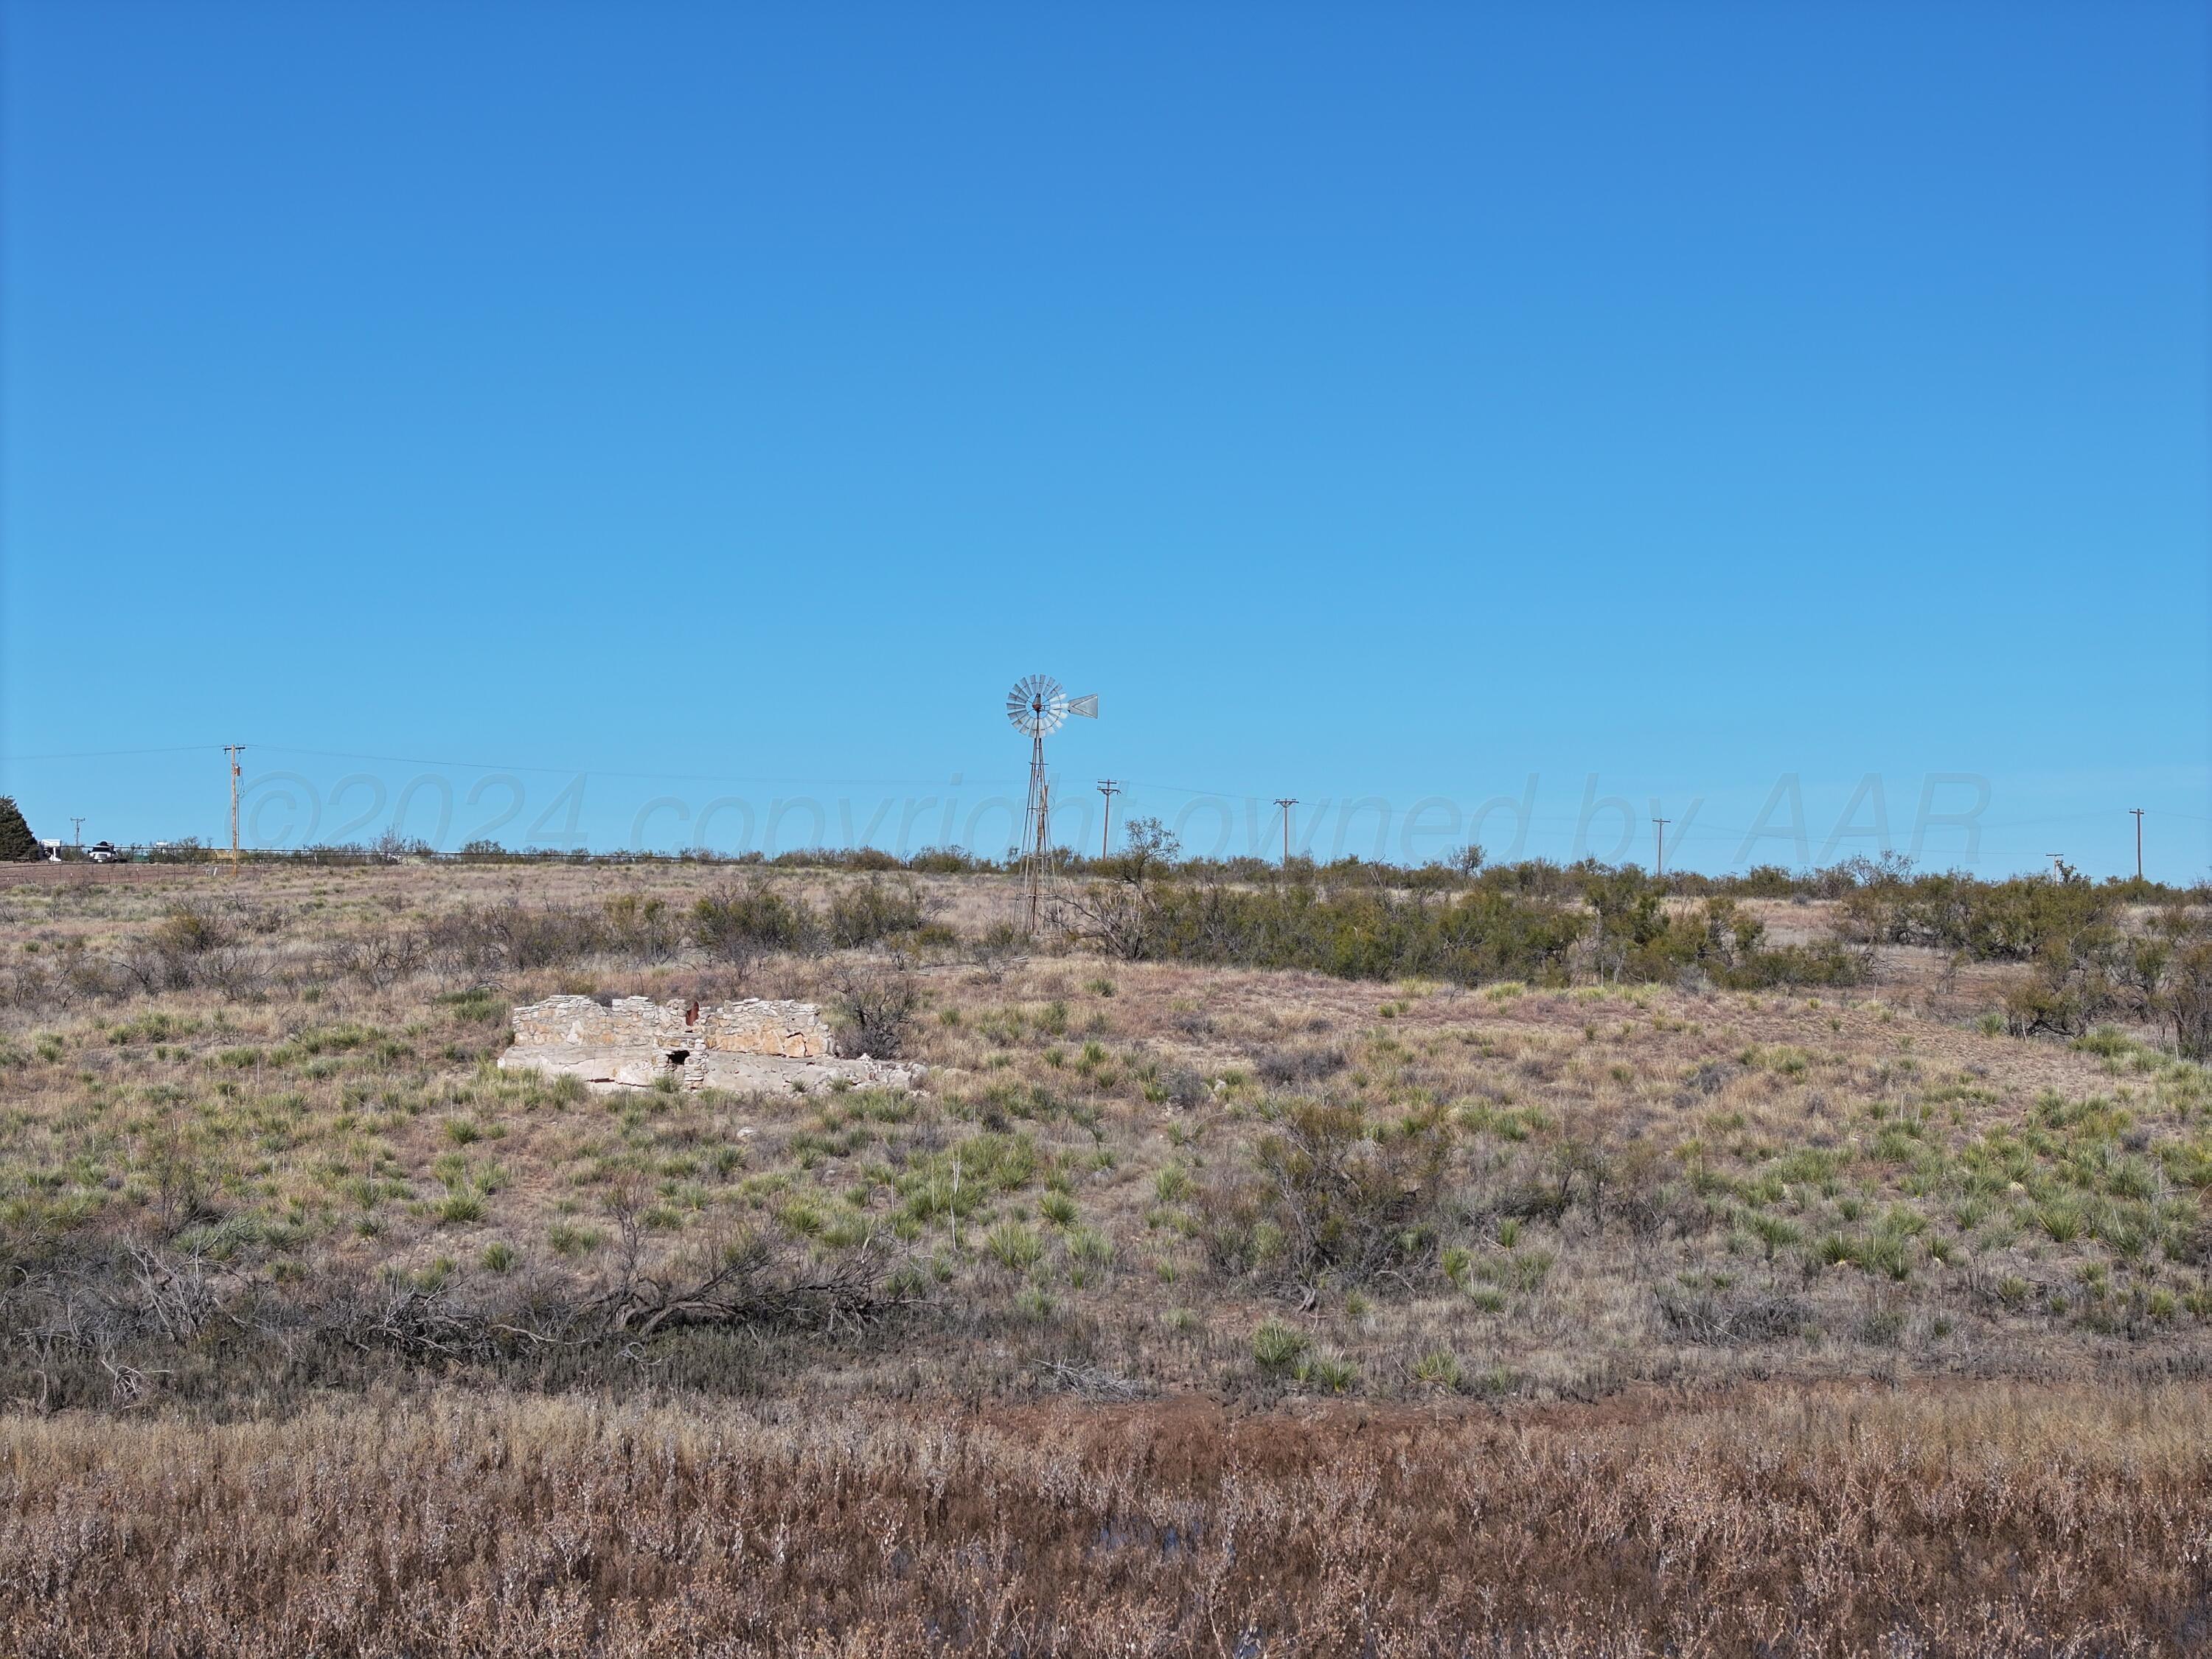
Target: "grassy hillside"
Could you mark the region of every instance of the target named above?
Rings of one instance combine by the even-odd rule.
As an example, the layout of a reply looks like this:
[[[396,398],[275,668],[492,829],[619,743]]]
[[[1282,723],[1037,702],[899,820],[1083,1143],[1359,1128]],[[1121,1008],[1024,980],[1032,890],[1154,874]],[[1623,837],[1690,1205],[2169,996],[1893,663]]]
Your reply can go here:
[[[185,1597],[251,1594],[239,1631],[334,1629],[343,1579],[365,1650],[404,1651],[444,1629],[459,1650],[789,1650],[809,1607],[846,1644],[1099,1651],[1121,1632],[1176,1632],[1158,1651],[1336,1651],[1387,1629],[1378,1651],[1448,1651],[1447,1629],[1548,1652],[1839,1650],[1904,1629],[1940,1650],[1988,1615],[2024,1653],[2056,1631],[2100,1630],[2110,1651],[2185,1647],[2212,1503],[2187,1425],[2212,1320],[2212,1077],[2149,1018],[2054,1037],[2005,1018],[2034,965],[1875,937],[1840,902],[1741,900],[1761,951],[1854,964],[1844,981],[1736,987],[1695,951],[1639,981],[1626,952],[1711,935],[1702,899],[1670,901],[1609,960],[1600,907],[1560,899],[1578,933],[1553,980],[1361,977],[1015,936],[1005,878],[775,871],[737,888],[712,869],[560,866],[142,871],[0,889],[0,1217],[9,1504],[42,1589],[0,1589],[15,1648],[58,1653],[39,1610],[59,1605],[132,1650],[179,1605],[118,1590],[176,1547]],[[550,993],[812,998],[929,1068],[926,1091],[758,1098],[653,1088],[611,1096],[495,1068],[511,1004]],[[312,1449],[331,1475],[313,1532],[366,1541],[257,1577],[244,1565],[307,1547],[282,1480]],[[717,1551],[792,1551],[811,1563],[732,1580]],[[683,1583],[692,1622],[654,1647],[647,1610]],[[76,1554],[59,1541],[74,1516],[141,1517]],[[792,1495],[826,1480],[853,1495],[817,1513]],[[212,1506],[241,1527],[176,1546]],[[416,1561],[439,1506],[443,1567]]]

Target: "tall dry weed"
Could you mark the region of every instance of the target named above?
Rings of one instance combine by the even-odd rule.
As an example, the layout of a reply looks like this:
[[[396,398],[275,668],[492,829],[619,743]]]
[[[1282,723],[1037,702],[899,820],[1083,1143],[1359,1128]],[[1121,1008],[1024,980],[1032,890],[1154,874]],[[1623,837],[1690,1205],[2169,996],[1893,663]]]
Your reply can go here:
[[[354,1403],[276,1423],[208,1428],[173,1421],[10,1420],[0,1425],[0,1649],[25,1655],[638,1655],[756,1653],[1523,1654],[2187,1653],[2201,1640],[2212,1535],[2212,1407],[2197,1389],[2094,1391],[1984,1385],[1943,1392],[1778,1391],[1711,1406],[1614,1403],[1498,1418],[1367,1412],[1230,1419],[1212,1406],[794,1413],[447,1395],[392,1408]]]

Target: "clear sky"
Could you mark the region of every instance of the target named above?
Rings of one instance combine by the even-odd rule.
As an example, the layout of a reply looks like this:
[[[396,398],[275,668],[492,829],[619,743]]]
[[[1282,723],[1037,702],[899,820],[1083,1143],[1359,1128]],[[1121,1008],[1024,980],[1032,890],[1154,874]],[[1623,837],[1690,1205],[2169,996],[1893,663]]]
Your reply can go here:
[[[1923,862],[2125,871],[2143,806],[2150,874],[2195,879],[2212,868],[2208,479],[2208,19],[2199,4],[744,6],[112,5],[6,4],[0,300],[1,768],[42,836],[223,836],[223,741],[245,741],[250,842],[369,837],[392,823],[451,845],[487,827],[508,844],[1006,843],[1027,751],[1000,712],[1008,683],[1042,669],[1103,702],[1049,745],[1070,815],[1104,775],[1202,849],[1279,847],[1279,794],[1312,850],[1431,856],[1473,832],[1496,853],[1650,856],[1653,810],[1678,822],[1669,864],[1794,863],[1921,839]]]

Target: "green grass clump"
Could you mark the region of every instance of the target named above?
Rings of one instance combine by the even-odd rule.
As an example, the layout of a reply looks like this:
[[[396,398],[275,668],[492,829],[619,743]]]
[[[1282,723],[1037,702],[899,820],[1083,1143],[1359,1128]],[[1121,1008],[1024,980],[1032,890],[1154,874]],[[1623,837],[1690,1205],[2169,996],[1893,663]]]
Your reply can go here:
[[[1306,1334],[1282,1320],[1271,1316],[1261,1322],[1254,1334],[1252,1343],[1254,1358],[1264,1374],[1273,1376],[1287,1373],[1307,1352],[1311,1343]]]
[[[1766,1260],[1771,1261],[1778,1250],[1795,1245],[1802,1237],[1802,1229],[1784,1218],[1763,1213],[1744,1216],[1743,1224],[1747,1231],[1763,1244]]]
[[[2071,1198],[2057,1198],[2033,1206],[2029,1212],[2029,1220],[2053,1243],[2063,1244],[2071,1243],[2081,1237],[2086,1224],[2081,1205]]]
[[[1042,1322],[1050,1319],[1057,1310],[1057,1304],[1050,1294],[1039,1286],[1032,1285],[1024,1287],[1016,1298],[1017,1310],[1025,1317],[1037,1322]]]
[[[1054,1226],[1064,1228],[1072,1224],[1077,1218],[1079,1212],[1077,1205],[1072,1197],[1063,1192],[1048,1191],[1039,1202],[1039,1210],[1045,1220]]]
[[[1011,1272],[1025,1272],[1036,1265],[1044,1254],[1044,1241],[1036,1228],[1018,1221],[1006,1221],[991,1229],[986,1237],[987,1247],[1000,1266]]]
[[[1424,1355],[1414,1365],[1413,1374],[1416,1382],[1455,1392],[1462,1387],[1464,1378],[1462,1366],[1456,1355],[1449,1350],[1438,1349]]]
[[[1316,1353],[1300,1362],[1293,1370],[1297,1380],[1330,1394],[1344,1394],[1356,1384],[1358,1376],[1357,1366],[1346,1357],[1332,1353]]]
[[[591,1254],[602,1248],[605,1241],[605,1235],[596,1229],[564,1223],[556,1223],[547,1229],[548,1246],[558,1255],[565,1259],[576,1259]]]
[[[1474,1259],[1473,1251],[1463,1246],[1449,1246],[1442,1252],[1440,1267],[1447,1279],[1455,1288],[1464,1291],[1468,1289]]]

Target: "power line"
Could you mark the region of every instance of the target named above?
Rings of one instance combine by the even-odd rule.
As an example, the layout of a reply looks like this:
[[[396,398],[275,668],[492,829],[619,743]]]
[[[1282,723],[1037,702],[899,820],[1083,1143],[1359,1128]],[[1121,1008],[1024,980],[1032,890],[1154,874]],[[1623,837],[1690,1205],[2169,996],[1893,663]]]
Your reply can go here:
[[[37,754],[0,756],[0,763],[11,763],[21,762],[124,757],[157,755],[203,753],[222,745],[202,744],[184,746],[103,751],[74,751]]]
[[[264,752],[396,764],[452,767],[461,770],[531,772],[572,776],[580,772],[591,777],[653,781],[919,787],[941,787],[939,779],[825,778],[785,775],[705,775],[537,764],[341,751],[266,743],[254,745]],[[118,750],[0,755],[0,763],[200,753],[210,749],[228,750],[230,745],[209,744]],[[2015,819],[1981,821],[1979,829],[1992,830],[2091,821],[2102,816],[2101,811]],[[1178,794],[1234,799],[1241,791],[1217,788],[1200,788],[1141,780],[1122,780],[1125,787]],[[1529,823],[1559,823],[1580,822],[1574,814],[1525,814]],[[2193,822],[2212,822],[2207,815],[2160,808],[2162,816]],[[975,777],[965,781],[975,787],[1012,786],[1012,778]],[[1706,830],[1723,835],[1750,833],[1734,826],[1707,823]],[[1859,838],[1876,833],[1871,830],[1858,833]]]
[[[813,787],[944,787],[940,779],[817,778],[767,775],[704,775],[546,766],[332,750],[261,743],[253,746],[262,752],[370,763],[441,767],[484,772],[505,771],[653,781]],[[234,797],[240,792],[242,744],[179,745],[103,751],[59,751],[0,757],[0,763],[196,754],[218,748],[228,758]],[[1234,800],[1237,792],[1127,780],[1103,780],[1107,821],[1102,850],[1109,854],[1112,798],[1120,793],[1158,791],[1195,798]],[[2092,822],[2102,813],[2083,812],[2007,820],[1980,820],[1972,827],[1984,832],[1998,832],[2032,826]],[[1583,823],[1588,815],[1523,811],[1518,801],[1501,799],[1492,804],[1526,827]],[[1754,833],[1740,826],[1700,822],[1678,834],[1678,841],[1713,844]],[[2149,809],[2125,809],[2136,820],[2136,878],[2143,878],[2143,821]],[[1656,866],[1663,874],[1663,830],[1676,820],[1654,818]],[[1285,816],[1285,860],[1289,857],[1290,808],[1304,802],[1297,798],[1275,798]],[[2160,808],[2163,816],[2186,823],[2212,823],[2212,816]],[[1984,845],[1978,849],[1983,858],[2025,856],[2025,850]],[[1863,842],[1881,832],[1872,830],[1844,831],[1832,840]],[[965,780],[970,787],[1008,787],[1012,780],[981,777]],[[239,802],[233,801],[233,848],[241,847]],[[1768,826],[1766,836],[1787,836],[1787,826]],[[1345,797],[1346,808],[1364,797]]]
[[[535,773],[570,777],[580,772],[592,777],[650,781],[918,787],[940,787],[942,779],[825,778],[785,775],[700,775],[569,766],[545,766],[523,763],[341,751],[264,743],[254,745],[264,753],[392,764],[450,768],[464,771]],[[1,763],[205,753],[209,750],[227,750],[228,744],[210,744],[176,747],[106,751],[60,751],[40,754],[0,756]],[[967,781],[976,786],[1012,786],[1012,778],[977,777]]]

